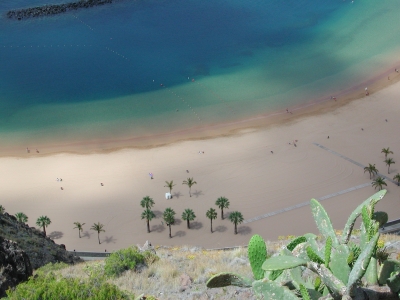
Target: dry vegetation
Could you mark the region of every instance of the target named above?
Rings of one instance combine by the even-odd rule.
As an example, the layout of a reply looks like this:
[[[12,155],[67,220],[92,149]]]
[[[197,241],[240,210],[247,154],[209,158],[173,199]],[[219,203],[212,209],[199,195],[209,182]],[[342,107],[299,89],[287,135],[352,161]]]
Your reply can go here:
[[[136,294],[152,295],[159,299],[257,299],[250,289],[234,287],[207,290],[205,283],[213,274],[221,272],[234,272],[250,278],[253,277],[248,258],[246,248],[238,248],[231,250],[205,250],[200,248],[188,246],[174,247],[156,247],[157,255],[161,258],[147,267],[141,268],[137,271],[125,271],[121,277],[107,280],[122,289]],[[103,270],[104,261],[92,261],[65,268],[56,272],[65,277],[88,277],[88,269],[99,271]],[[380,244],[387,246],[391,258],[399,259],[400,253],[400,237],[396,235],[381,235]],[[281,249],[294,237],[289,236],[285,237],[279,237],[277,242],[267,242],[268,254],[272,255]],[[191,288],[181,291],[181,274],[187,274],[192,280]],[[358,236],[352,236],[352,242],[358,243]]]

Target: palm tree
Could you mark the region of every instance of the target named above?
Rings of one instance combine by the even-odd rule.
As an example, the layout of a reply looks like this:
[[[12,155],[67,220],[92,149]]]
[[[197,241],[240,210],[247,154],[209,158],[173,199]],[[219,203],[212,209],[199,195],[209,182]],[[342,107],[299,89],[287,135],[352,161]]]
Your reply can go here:
[[[189,222],[194,220],[196,217],[196,216],[193,211],[192,209],[185,209],[183,213],[182,214],[182,219],[186,221],[187,221],[187,228],[190,229],[190,224]]]
[[[377,168],[375,167],[375,163],[374,165],[370,164],[368,165],[370,166],[364,167],[364,173],[367,172],[369,172],[370,178],[371,179],[372,179],[372,175],[375,174],[375,176],[378,172]]]
[[[28,218],[27,215],[21,212],[19,212],[15,214],[15,216],[19,222],[24,223],[28,222]]]
[[[236,211],[230,213],[229,217],[228,217],[230,221],[234,224],[235,228],[234,229],[235,234],[237,234],[237,224],[241,224],[244,220],[243,216],[240,212]]]
[[[147,228],[149,234],[150,232],[150,227],[149,223],[152,219],[156,217],[155,213],[149,209],[147,209],[143,211],[141,215],[141,219],[146,219],[147,223]]]
[[[393,154],[392,150],[391,152],[389,148],[390,147],[386,148],[383,148],[381,152],[382,153],[386,154],[385,155],[385,159],[387,159],[387,155],[389,154]]]
[[[398,182],[398,186],[400,186],[400,173],[398,173],[393,177],[393,181],[394,180]]]
[[[0,205],[0,214],[2,214],[6,211],[5,210],[4,206]]]
[[[223,210],[225,208],[229,208],[230,203],[228,199],[225,197],[219,197],[216,201],[216,203],[215,203],[221,210],[221,217],[222,221],[224,219],[224,215]]]
[[[83,225],[85,225],[85,223],[82,223],[82,224],[79,222],[74,222],[74,225],[76,225],[76,227],[74,227],[74,229],[77,228],[79,233],[79,238],[81,238],[80,232],[83,231]]]
[[[149,209],[153,207],[155,203],[153,199],[148,196],[144,196],[140,203],[140,205],[144,208]]]
[[[171,182],[165,181],[166,185],[163,187],[165,187],[169,188],[170,192],[171,195],[173,186],[175,186],[175,184],[173,184],[173,180],[169,181]]]
[[[104,225],[99,222],[96,224],[95,222],[90,229],[96,231],[98,234],[98,240],[99,244],[101,244],[99,236],[100,232],[105,232],[104,228],[103,230]]]
[[[169,237],[172,238],[171,231],[171,226],[174,222],[175,220],[174,218],[175,212],[172,208],[168,208],[164,211],[163,216],[163,218],[169,228]]]
[[[51,220],[46,216],[41,216],[37,219],[36,224],[37,226],[42,227],[43,227],[43,231],[45,236],[46,236],[46,227],[51,224]]]
[[[206,217],[210,219],[211,221],[211,233],[213,233],[212,224],[212,220],[217,218],[217,213],[215,209],[211,208],[206,212]]]
[[[382,190],[383,186],[387,186],[386,181],[385,183],[384,178],[380,177],[377,177],[372,183],[372,185],[375,189],[378,188],[380,189],[378,190]]]
[[[391,164],[395,164],[395,162],[392,158],[388,158],[384,161],[388,166],[388,174],[390,174],[389,169]]]
[[[195,184],[197,184],[197,182],[192,179],[194,178],[187,178],[187,180],[184,180],[182,184],[184,184],[188,186],[189,188],[189,192],[191,198],[191,187]]]

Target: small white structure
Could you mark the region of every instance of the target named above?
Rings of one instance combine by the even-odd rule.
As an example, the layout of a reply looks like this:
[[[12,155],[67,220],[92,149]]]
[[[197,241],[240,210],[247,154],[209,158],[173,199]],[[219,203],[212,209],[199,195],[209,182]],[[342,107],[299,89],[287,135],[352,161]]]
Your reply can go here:
[[[166,194],[165,192],[165,198],[167,199],[171,199],[172,197],[172,195],[171,194],[167,192]]]

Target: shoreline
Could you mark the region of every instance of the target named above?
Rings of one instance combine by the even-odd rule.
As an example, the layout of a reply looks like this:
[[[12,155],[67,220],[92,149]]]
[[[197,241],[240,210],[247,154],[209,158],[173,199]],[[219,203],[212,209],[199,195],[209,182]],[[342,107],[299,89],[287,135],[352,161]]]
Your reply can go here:
[[[363,82],[344,90],[339,91],[331,96],[336,97],[336,101],[328,97],[311,100],[307,103],[301,105],[289,107],[289,111],[295,113],[289,114],[285,111],[277,111],[231,122],[213,124],[200,127],[192,127],[167,133],[133,136],[123,136],[113,139],[107,138],[82,141],[60,141],[40,142],[36,145],[28,145],[31,151],[29,154],[19,145],[0,149],[0,157],[17,157],[22,158],[31,157],[34,155],[39,157],[60,154],[94,154],[109,153],[125,149],[148,149],[161,147],[186,141],[192,141],[239,135],[245,133],[296,122],[303,118],[331,112],[356,100],[360,100],[369,97],[375,93],[400,82],[400,73],[394,71],[400,63],[399,61],[397,64],[389,69],[378,74]],[[364,86],[368,86],[369,96],[365,96]],[[41,149],[38,154],[32,149]]]

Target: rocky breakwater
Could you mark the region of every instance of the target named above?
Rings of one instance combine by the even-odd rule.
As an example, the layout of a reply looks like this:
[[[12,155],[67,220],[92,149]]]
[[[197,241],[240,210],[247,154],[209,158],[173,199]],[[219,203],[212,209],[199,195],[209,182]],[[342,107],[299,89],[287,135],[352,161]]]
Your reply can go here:
[[[11,10],[6,13],[8,18],[20,20],[33,17],[40,17],[58,14],[73,10],[76,10],[82,8],[88,8],[92,7],[111,3],[116,0],[81,0],[81,1],[65,3],[66,4],[45,5],[36,7],[19,9],[15,10]]]

